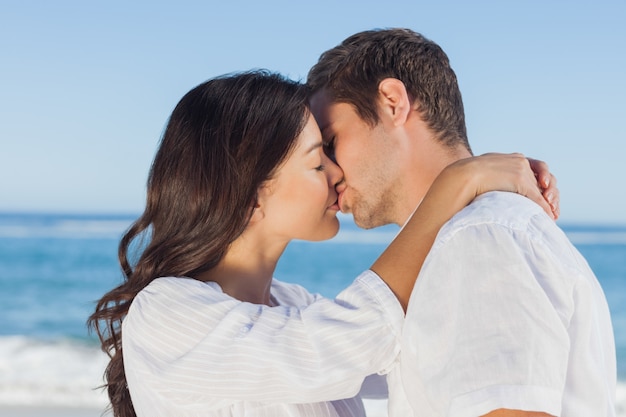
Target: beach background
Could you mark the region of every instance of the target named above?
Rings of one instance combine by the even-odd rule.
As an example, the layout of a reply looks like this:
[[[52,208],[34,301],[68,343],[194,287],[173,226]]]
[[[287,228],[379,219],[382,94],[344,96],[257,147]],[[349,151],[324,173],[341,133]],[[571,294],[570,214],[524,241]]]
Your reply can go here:
[[[11,214],[3,213],[0,219],[0,416],[39,416],[94,417],[101,414],[107,404],[106,396],[98,388],[107,359],[99,350],[95,337],[87,332],[85,321],[94,308],[94,301],[122,280],[115,254],[119,237],[133,220],[132,216],[110,215]],[[368,231],[359,230],[347,216],[340,216],[342,227],[339,234],[330,241],[316,243],[296,241],[289,246],[279,265],[276,276],[285,281],[298,283],[315,292],[332,297],[370,264],[397,232],[395,225]],[[577,224],[560,225],[592,267],[605,291],[611,311],[617,348],[619,386],[617,407],[619,417],[626,417],[626,225],[596,226]],[[366,403],[372,417],[385,416],[385,402],[373,401]]]
[[[0,2],[0,310],[0,417],[94,417],[102,412],[107,398],[97,390],[106,361],[84,324],[97,299],[121,279],[116,258],[118,237],[143,208],[147,173],[166,121],[178,100],[193,87],[213,76],[262,67],[302,81],[321,53],[355,32],[373,28],[408,27],[437,42],[448,53],[463,95],[469,138],[474,152],[518,152],[547,161],[560,184],[562,216],[559,222],[592,266],[607,294],[615,328],[619,367],[618,408],[620,417],[626,417],[626,191],[626,123],[626,53],[626,2],[622,0],[588,0],[503,2],[495,0],[397,0],[389,4],[375,0],[346,1],[320,0],[315,2],[223,0],[137,1],[26,0]],[[343,229],[334,240],[322,243],[293,242],[279,266],[278,277],[332,297],[371,262],[396,232],[393,227],[363,232],[342,217]],[[384,416],[384,401],[366,404],[373,417]]]

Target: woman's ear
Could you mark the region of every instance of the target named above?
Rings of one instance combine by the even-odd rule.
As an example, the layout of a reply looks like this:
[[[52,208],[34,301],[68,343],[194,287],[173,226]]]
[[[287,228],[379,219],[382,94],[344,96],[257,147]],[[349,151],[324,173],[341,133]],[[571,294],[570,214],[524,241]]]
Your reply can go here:
[[[266,199],[272,192],[272,180],[268,180],[263,183],[258,189],[255,198],[251,207],[252,212],[250,219],[250,223],[254,223],[262,220],[265,216],[265,205]]]
[[[398,126],[404,124],[408,118],[412,108],[410,98],[403,82],[395,78],[384,78],[379,84],[378,92],[379,94],[379,116],[387,119],[392,122],[394,126]]]
[[[257,202],[251,207],[252,213],[249,222],[250,223],[254,223],[258,222],[264,218],[265,217],[263,209],[259,203]]]

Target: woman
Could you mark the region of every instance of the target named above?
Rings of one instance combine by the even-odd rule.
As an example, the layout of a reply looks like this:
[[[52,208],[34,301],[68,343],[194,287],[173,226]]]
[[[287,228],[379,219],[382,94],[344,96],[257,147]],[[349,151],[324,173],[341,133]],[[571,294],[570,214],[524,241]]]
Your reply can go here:
[[[364,416],[358,392],[365,377],[390,369],[400,349],[397,338],[403,317],[403,305],[397,301],[407,299],[423,261],[441,225],[474,197],[477,189],[501,189],[529,195],[549,211],[526,160],[519,155],[491,155],[470,159],[446,168],[404,229],[379,259],[333,301],[309,293],[301,287],[272,279],[278,259],[291,239],[324,240],[337,234],[342,171],[324,154],[320,132],[307,107],[307,92],[304,86],[267,72],[253,72],[216,78],[198,86],[184,96],[173,111],[149,174],[146,210],[121,239],[119,254],[126,281],[102,297],[88,323],[96,330],[111,360],[105,374],[114,416],[229,416],[233,415]],[[412,255],[400,264],[395,257],[410,245]],[[133,247],[138,249],[138,259],[131,261]]]

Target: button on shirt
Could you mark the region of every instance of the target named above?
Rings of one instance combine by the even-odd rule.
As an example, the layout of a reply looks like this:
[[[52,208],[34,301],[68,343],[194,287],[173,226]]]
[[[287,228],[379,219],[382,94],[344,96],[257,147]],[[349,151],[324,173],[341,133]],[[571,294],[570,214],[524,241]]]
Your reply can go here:
[[[298,285],[284,283],[274,280],[270,293],[278,306],[271,307],[238,301],[224,293],[217,283],[170,277],[156,279],[137,295],[122,326],[124,366],[133,403],[138,417],[171,416],[237,416],[364,417],[362,400],[357,395],[366,376],[386,372],[397,362],[403,314],[400,304],[385,283],[374,272],[366,271],[334,300],[311,294]]]
[[[389,378],[390,410],[411,406],[415,416],[477,417],[499,408],[527,410],[568,417],[615,416],[616,366],[614,339],[607,302],[599,283],[585,260],[551,219],[533,202],[516,194],[495,192],[482,195],[442,228],[423,266],[411,297],[405,321],[400,366]]]

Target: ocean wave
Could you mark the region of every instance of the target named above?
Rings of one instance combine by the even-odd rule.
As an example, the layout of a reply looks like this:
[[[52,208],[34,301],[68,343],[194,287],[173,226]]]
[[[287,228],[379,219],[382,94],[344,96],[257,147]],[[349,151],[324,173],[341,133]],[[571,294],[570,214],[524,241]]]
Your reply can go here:
[[[399,232],[391,232],[371,230],[340,230],[338,234],[328,242],[331,243],[340,243],[363,244],[389,244]]]
[[[0,405],[61,406],[79,406],[104,408],[108,402],[106,395],[98,386],[102,385],[102,377],[108,358],[97,347],[71,341],[42,341],[20,336],[0,336]]]
[[[581,245],[586,244],[588,245],[595,244],[626,245],[626,231],[612,231],[566,231],[566,234],[574,245]]]
[[[119,239],[137,217],[130,216],[84,216],[9,214],[0,214],[0,238],[104,238]],[[389,244],[397,234],[400,229],[395,225],[389,225],[370,230],[364,230],[357,227],[350,215],[340,214],[339,218],[341,227],[337,236],[328,243],[381,244]],[[561,226],[571,241],[575,244],[611,244],[626,245],[626,226],[601,226],[566,224]]]
[[[43,222],[35,224],[28,222],[0,222],[0,237],[7,238],[63,238],[67,239],[102,238],[107,238],[118,239],[130,225],[131,221],[127,220],[113,219],[92,219],[88,220],[76,219],[60,219],[55,221]]]

